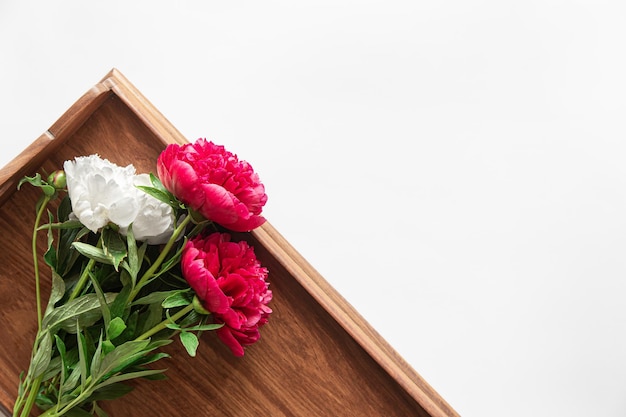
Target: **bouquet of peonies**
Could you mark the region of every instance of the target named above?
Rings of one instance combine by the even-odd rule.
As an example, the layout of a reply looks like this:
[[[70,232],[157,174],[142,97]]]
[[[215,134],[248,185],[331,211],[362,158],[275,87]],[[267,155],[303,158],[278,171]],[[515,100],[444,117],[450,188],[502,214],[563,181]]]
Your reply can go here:
[[[96,155],[78,157],[64,163],[64,167],[43,180],[40,174],[21,180],[42,189],[33,232],[33,250],[38,328],[28,371],[21,375],[13,416],[28,417],[35,404],[43,411],[41,416],[107,416],[97,402],[118,398],[132,390],[123,382],[138,378],[160,379],[164,371],[153,364],[168,355],[158,350],[178,338],[190,356],[195,356],[201,331],[214,331],[236,356],[243,356],[245,348],[260,339],[259,328],[268,321],[272,292],[268,289],[267,270],[257,260],[253,249],[244,241],[234,242],[228,232],[247,232],[263,224],[262,209],[267,199],[264,187],[250,165],[225,149],[203,138],[192,144],[169,145],[157,159],[157,175],[136,174],[133,166],[120,167]],[[36,235],[42,230],[47,231],[47,249],[42,258],[51,269],[51,292],[46,308],[42,307]],[[56,215],[49,208],[57,198]]]

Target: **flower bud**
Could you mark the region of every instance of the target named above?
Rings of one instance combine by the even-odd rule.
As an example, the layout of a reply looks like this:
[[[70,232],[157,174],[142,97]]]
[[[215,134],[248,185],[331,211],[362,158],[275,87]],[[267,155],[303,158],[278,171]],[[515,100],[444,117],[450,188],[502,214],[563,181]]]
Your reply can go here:
[[[47,179],[48,184],[53,186],[56,189],[64,189],[66,186],[66,176],[64,171],[62,170],[57,170],[50,174]]]

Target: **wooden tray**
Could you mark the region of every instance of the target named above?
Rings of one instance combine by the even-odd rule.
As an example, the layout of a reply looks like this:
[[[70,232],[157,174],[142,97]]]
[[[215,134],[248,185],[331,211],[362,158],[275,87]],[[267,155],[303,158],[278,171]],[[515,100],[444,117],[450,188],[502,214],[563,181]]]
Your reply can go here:
[[[271,288],[275,294],[271,306],[274,311],[269,324],[263,328],[261,341],[247,350],[244,358],[236,358],[211,334],[204,334],[197,358],[189,358],[178,342],[167,347],[173,357],[160,362],[168,368],[166,381],[139,381],[131,394],[116,401],[104,403],[104,408],[114,417],[148,415],[155,416],[380,416],[457,416],[455,412],[294,249],[270,224],[266,224],[246,237],[254,246],[261,262],[270,269]],[[5,328],[0,348],[0,404],[11,410],[16,393],[19,373],[27,368],[30,350],[36,329],[30,239],[38,190],[27,186],[17,193],[16,184],[22,176],[61,168],[63,162],[76,156],[97,153],[119,165],[134,164],[138,172],[156,172],[156,158],[168,143],[188,142],[141,94],[119,71],[114,69],[78,100],[68,111],[29,147],[0,171],[0,218],[2,265],[0,269],[0,317]],[[44,294],[50,289],[44,272]]]

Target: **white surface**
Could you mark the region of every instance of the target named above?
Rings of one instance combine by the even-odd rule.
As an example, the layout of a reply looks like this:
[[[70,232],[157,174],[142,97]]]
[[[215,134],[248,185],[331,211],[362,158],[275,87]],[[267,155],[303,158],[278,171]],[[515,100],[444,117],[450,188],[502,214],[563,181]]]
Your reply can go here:
[[[176,2],[154,1],[64,2],[0,0],[0,97],[1,167],[49,127],[76,99],[115,66],[190,140],[203,136],[223,144],[256,167],[271,197],[265,211],[267,218],[460,414],[467,416],[622,416],[626,414],[626,308],[623,301],[626,290],[626,123],[626,12],[621,1],[364,1]]]

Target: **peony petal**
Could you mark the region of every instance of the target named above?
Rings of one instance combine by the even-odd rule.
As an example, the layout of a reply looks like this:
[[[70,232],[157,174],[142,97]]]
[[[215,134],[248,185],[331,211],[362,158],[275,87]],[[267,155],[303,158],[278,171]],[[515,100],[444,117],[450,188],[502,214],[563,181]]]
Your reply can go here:
[[[198,176],[192,167],[187,163],[176,159],[169,167],[170,179],[169,183],[164,183],[167,189],[183,202],[193,207],[197,207],[203,204],[205,198],[200,188]]]
[[[213,184],[202,184],[201,188],[204,194],[204,201],[203,205],[199,207],[198,211],[205,217],[220,224],[226,224],[234,222],[238,219],[238,216],[234,209],[234,203],[232,195],[225,189],[219,185]]]
[[[201,138],[192,144],[179,145],[171,144],[161,154],[157,162],[157,169],[159,176],[165,187],[179,199],[206,218],[234,231],[249,231],[264,223],[265,219],[260,216],[267,199],[265,189],[258,176],[247,162],[238,160],[237,156],[210,141]]]
[[[226,312],[220,315],[220,319],[223,320],[226,325],[232,329],[240,330],[247,320],[245,316],[241,311],[237,311],[229,308]]]
[[[130,197],[122,199],[111,204],[108,211],[108,216],[111,221],[121,227],[127,227],[133,222],[136,217],[138,213],[138,204],[136,199]]]
[[[244,356],[244,350],[241,344],[237,340],[232,333],[231,328],[224,326],[219,329],[216,332],[221,341],[228,347],[229,347],[233,354],[238,357]]]
[[[204,267],[204,262],[200,255],[202,253],[193,247],[189,248],[190,243],[189,241],[181,259],[182,271],[185,278],[191,287],[196,293],[208,310],[214,313],[226,313],[230,307],[230,303],[227,296],[223,293],[212,274]]]
[[[225,325],[217,331],[221,340],[238,356],[243,355],[243,347],[257,341],[260,336],[259,327],[267,323],[271,309],[266,305],[272,298],[272,294],[266,281],[267,269],[261,266],[254,254],[254,250],[245,241],[231,242],[229,234],[216,232],[207,236],[200,235],[191,239],[184,248],[181,261],[183,275],[208,310],[213,312],[215,321]]]
[[[137,190],[138,213],[133,221],[133,232],[136,240],[140,241],[144,241],[151,245],[163,244],[167,242],[173,233],[175,218],[171,207],[167,204],[160,201],[141,190]],[[150,177],[146,174],[141,174],[134,177],[133,182],[134,186],[151,186],[151,182]],[[121,233],[125,235],[128,228],[120,228]]]
[[[91,155],[84,157],[78,157],[71,161],[65,161],[64,167],[66,171],[68,194],[70,198],[73,212],[77,219],[94,232],[110,222],[114,223],[123,228],[128,226],[135,218],[137,214],[137,190],[133,185],[132,181],[136,171],[133,166],[120,167],[96,155]]]

